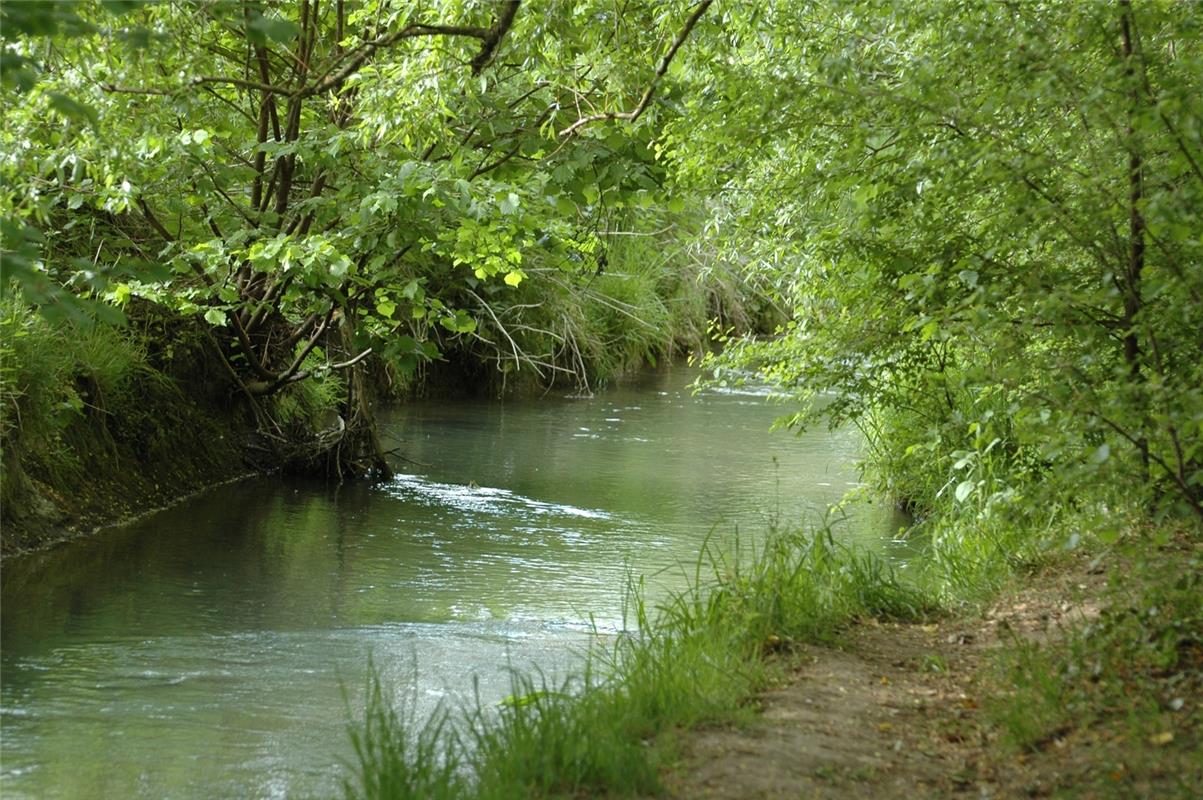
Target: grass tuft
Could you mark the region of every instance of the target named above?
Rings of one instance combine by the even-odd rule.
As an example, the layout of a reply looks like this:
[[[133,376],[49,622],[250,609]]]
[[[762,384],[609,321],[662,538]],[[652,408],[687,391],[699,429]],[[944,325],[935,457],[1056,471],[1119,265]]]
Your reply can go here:
[[[427,719],[419,719],[416,710],[416,698],[410,695],[399,702],[390,689],[385,687],[378,672],[369,664],[366,692],[366,709],[361,723],[348,727],[357,766],[354,779],[344,780],[344,795],[349,798],[426,798],[433,800],[464,797],[466,785],[459,759],[462,751],[446,707],[440,705]]]
[[[674,754],[674,733],[704,724],[737,720],[750,713],[749,702],[773,675],[773,654],[794,644],[831,641],[853,618],[870,616],[901,620],[920,620],[937,609],[923,594],[903,583],[883,560],[836,542],[828,530],[813,534],[775,531],[755,548],[737,542],[723,550],[707,541],[694,565],[690,586],[652,608],[639,582],[630,587],[626,632],[607,640],[599,635],[580,672],[554,684],[542,675],[514,673],[511,697],[496,708],[477,702],[452,723],[442,709],[424,723],[393,707],[374,677],[364,720],[352,729],[357,780],[348,783],[348,798],[464,797],[501,798],[651,794],[660,792],[660,767]]]

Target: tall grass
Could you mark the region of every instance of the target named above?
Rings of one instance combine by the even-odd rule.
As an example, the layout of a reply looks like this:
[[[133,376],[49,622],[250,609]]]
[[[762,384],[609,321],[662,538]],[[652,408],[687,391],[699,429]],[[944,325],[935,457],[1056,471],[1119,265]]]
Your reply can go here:
[[[62,488],[86,478],[82,451],[92,447],[102,459],[116,450],[110,425],[123,410],[139,402],[140,394],[150,384],[165,386],[167,380],[148,363],[144,346],[127,330],[100,324],[84,327],[71,324],[53,325],[29,307],[11,298],[0,304],[0,443],[7,453],[0,476],[0,505],[21,505],[24,471],[33,467]],[[90,422],[97,435],[82,446],[79,431]]]
[[[460,747],[446,707],[441,705],[425,720],[417,720],[416,698],[411,695],[398,698],[395,692],[384,685],[378,673],[370,663],[366,691],[366,709],[361,725],[349,730],[358,768],[354,777],[346,780],[344,790],[348,797],[418,797],[440,800],[464,796],[467,784],[460,768]]]
[[[749,712],[748,702],[773,674],[773,653],[799,643],[829,641],[856,616],[919,619],[935,610],[925,596],[901,582],[890,567],[872,554],[853,551],[824,532],[773,532],[758,546],[702,547],[689,586],[651,608],[640,583],[630,591],[626,632],[609,640],[598,637],[578,673],[554,684],[542,675],[513,673],[511,697],[497,708],[478,701],[454,718],[442,710],[424,722],[389,702],[386,693],[370,691],[364,719],[352,727],[356,779],[347,783],[348,798],[405,798],[432,797],[513,798],[653,793],[660,789],[660,767],[673,752],[675,732],[705,723],[738,719]]]
[[[699,220],[656,217],[615,211],[591,228],[578,230],[573,252],[567,255],[557,247],[529,253],[523,268],[531,279],[499,292],[488,286],[450,289],[439,299],[449,307],[465,309],[476,320],[473,332],[450,334],[423,321],[410,323],[412,337],[436,344],[452,368],[499,392],[526,391],[557,385],[589,390],[623,371],[710,346],[709,326],[716,319],[722,327],[750,333],[765,322],[764,302],[740,270],[717,259],[701,258],[681,244],[681,230],[701,224]],[[425,371],[437,381],[442,368],[431,364],[415,381],[402,377],[393,384],[399,392],[420,391]],[[426,264],[430,286],[456,286],[459,282],[437,277],[444,264]],[[406,371],[396,363],[391,370],[400,376]]]
[[[52,325],[31,308],[9,298],[0,305],[0,434],[9,435],[18,430],[28,439],[52,439],[69,421],[91,409],[102,412],[115,401],[124,399],[134,378],[146,378],[154,374],[139,343],[124,330],[105,325],[78,327],[74,325]]]

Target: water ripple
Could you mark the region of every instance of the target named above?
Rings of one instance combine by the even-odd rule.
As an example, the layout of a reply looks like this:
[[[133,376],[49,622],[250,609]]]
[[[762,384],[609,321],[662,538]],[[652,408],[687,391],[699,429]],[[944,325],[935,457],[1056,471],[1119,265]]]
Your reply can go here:
[[[394,477],[387,490],[393,496],[402,500],[417,501],[429,506],[454,508],[461,511],[509,516],[524,511],[532,515],[548,515],[583,518],[598,520],[612,520],[613,516],[601,510],[580,508],[575,506],[538,501],[501,488],[443,483],[429,480],[422,476],[399,474]]]

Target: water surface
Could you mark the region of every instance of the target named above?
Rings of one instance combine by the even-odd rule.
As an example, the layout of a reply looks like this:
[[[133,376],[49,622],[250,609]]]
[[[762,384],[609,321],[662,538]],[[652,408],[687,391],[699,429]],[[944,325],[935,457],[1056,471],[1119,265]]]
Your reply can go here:
[[[374,486],[265,478],[224,487],[138,522],[43,554],[6,561],[3,566],[0,791],[5,798],[327,797],[338,794],[350,750],[345,723],[359,708],[369,655],[388,680],[426,709],[442,699],[457,703],[472,693],[474,675],[486,703],[508,695],[508,667],[538,668],[554,675],[571,668],[593,624],[604,631],[622,628],[623,589],[631,575],[645,575],[654,593],[682,583],[680,564],[692,561],[705,538],[763,533],[769,518],[814,520],[856,484],[857,440],[847,433],[771,434],[768,426],[782,410],[757,391],[694,394],[688,386],[696,374],[680,368],[648,373],[589,399],[550,397],[520,402],[433,402],[408,405],[383,419],[384,438],[399,452],[397,478]],[[888,512],[863,507],[838,530],[870,544],[888,538],[899,522]]]

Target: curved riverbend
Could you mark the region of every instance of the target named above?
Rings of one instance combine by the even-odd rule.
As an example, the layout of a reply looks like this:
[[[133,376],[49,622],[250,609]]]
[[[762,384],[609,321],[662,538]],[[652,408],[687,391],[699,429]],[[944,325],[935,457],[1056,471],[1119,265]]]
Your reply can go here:
[[[770,517],[813,520],[855,484],[856,437],[819,430],[799,438],[767,430],[780,410],[757,391],[692,394],[693,371],[678,368],[644,374],[590,399],[547,398],[520,402],[436,402],[412,404],[384,419],[383,433],[406,458],[396,479],[376,487],[259,479],[220,489],[91,540],[5,563],[2,613],[3,791],[6,798],[251,797],[327,796],[337,791],[349,745],[344,726],[359,705],[369,654],[388,679],[411,690],[419,706],[467,697],[476,675],[486,702],[507,695],[509,667],[569,670],[593,623],[604,630],[621,627],[623,590],[631,575],[645,575],[653,593],[675,585],[707,536],[763,532]],[[843,535],[869,543],[885,541],[900,522],[890,512],[866,508],[840,526]]]

